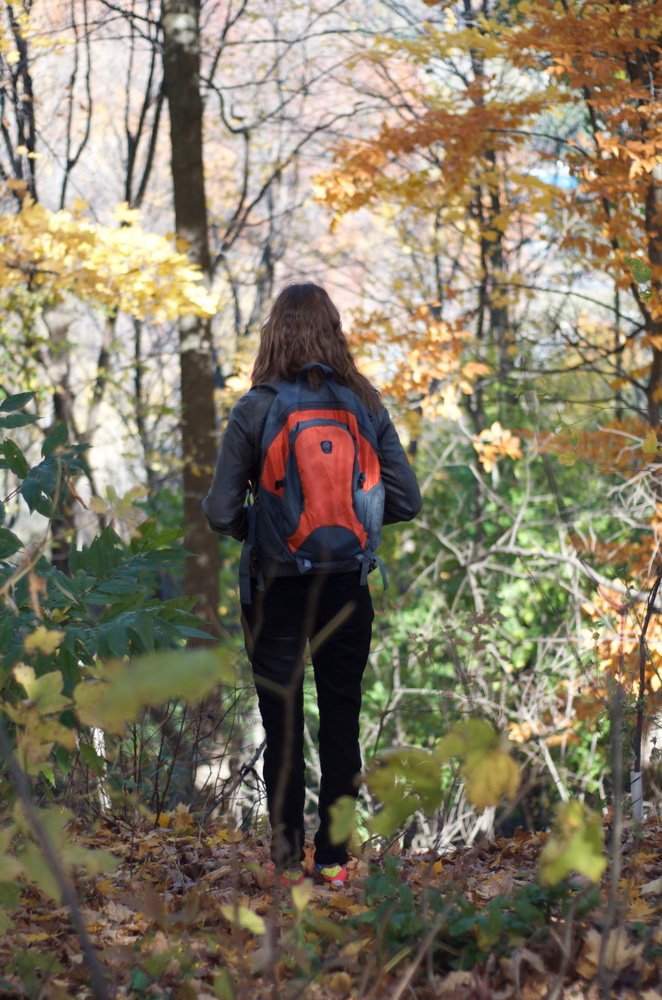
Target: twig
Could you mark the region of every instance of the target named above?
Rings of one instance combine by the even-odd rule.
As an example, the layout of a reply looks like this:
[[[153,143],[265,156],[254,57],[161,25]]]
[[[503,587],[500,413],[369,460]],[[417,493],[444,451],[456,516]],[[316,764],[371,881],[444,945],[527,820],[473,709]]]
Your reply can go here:
[[[618,900],[621,864],[622,807],[623,797],[623,746],[622,731],[624,690],[620,683],[614,693],[611,706],[611,747],[613,794],[613,813],[612,834],[609,854],[611,865],[610,880],[607,897],[607,908],[603,926],[598,969],[598,975],[602,996],[607,1000],[611,995],[611,988],[614,977],[607,969],[606,962],[610,933],[613,926]]]
[[[556,980],[544,998],[544,1000],[557,1000],[562,989],[571,954],[571,946],[575,915],[579,905],[586,897],[593,886],[587,886],[574,896],[567,914],[562,942],[552,929],[552,934],[559,944],[562,952],[561,962]]]
[[[660,585],[662,581],[662,562],[658,568],[655,580],[647,601],[646,612],[640,639],[640,655],[639,688],[637,704],[637,720],[635,740],[635,764],[634,769],[637,773],[641,771],[641,754],[643,730],[644,706],[644,691],[646,679],[645,673],[646,659],[646,636],[651,619],[655,610],[655,603]]]
[[[88,934],[74,891],[50,839],[40,820],[32,802],[30,790],[25,776],[14,755],[2,718],[0,716],[0,746],[10,773],[13,779],[27,819],[32,831],[40,846],[46,861],[54,876],[61,893],[63,901],[70,911],[72,921],[80,939],[83,953],[89,970],[95,995],[101,1000],[112,1000],[105,979],[105,973]]]
[[[266,745],[266,738],[260,744],[249,761],[241,767],[237,776],[228,789],[214,799],[211,805],[202,817],[201,826],[205,824],[211,815],[213,811],[217,808],[233,794],[247,775],[254,767],[257,761],[261,755]]]
[[[52,511],[42,539],[26,550],[23,560],[21,560],[16,568],[5,581],[0,590],[0,599],[5,601],[17,615],[18,609],[9,591],[23,578],[30,573],[39,561],[45,550],[60,498],[62,482],[62,460],[57,457],[57,482],[52,501]]]

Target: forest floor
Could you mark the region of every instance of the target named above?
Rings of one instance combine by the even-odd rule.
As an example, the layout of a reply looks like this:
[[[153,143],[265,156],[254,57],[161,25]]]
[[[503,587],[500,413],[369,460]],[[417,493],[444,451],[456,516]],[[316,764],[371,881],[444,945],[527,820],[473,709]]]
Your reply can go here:
[[[76,888],[88,934],[105,971],[110,996],[210,1000],[328,1000],[438,1000],[524,1000],[614,997],[623,1000],[662,1000],[662,826],[650,824],[640,836],[625,835],[618,880],[607,873],[600,888],[579,879],[552,890],[538,885],[535,863],[547,836],[516,831],[515,836],[464,848],[446,856],[366,856],[349,862],[349,883],[340,889],[307,881],[293,891],[269,885],[267,842],[252,832],[242,834],[219,824],[199,830],[181,808],[161,828],[141,819],[134,827],[105,821],[93,832],[76,834],[78,844],[112,851],[121,861],[112,875],[76,876]],[[54,904],[35,884],[22,888],[19,905],[0,935],[0,996],[55,1000],[95,996],[79,938],[66,908]]]

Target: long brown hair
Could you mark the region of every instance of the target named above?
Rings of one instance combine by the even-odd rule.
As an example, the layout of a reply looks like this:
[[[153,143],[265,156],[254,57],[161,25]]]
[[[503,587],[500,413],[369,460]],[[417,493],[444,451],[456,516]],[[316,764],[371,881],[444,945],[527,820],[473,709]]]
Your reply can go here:
[[[261,331],[261,336],[252,374],[252,385],[282,379],[293,381],[298,370],[308,363],[319,362],[333,369],[337,381],[353,391],[368,409],[376,413],[380,407],[380,393],[359,370],[349,348],[341,323],[339,312],[324,289],[313,283],[289,284],[279,294]]]

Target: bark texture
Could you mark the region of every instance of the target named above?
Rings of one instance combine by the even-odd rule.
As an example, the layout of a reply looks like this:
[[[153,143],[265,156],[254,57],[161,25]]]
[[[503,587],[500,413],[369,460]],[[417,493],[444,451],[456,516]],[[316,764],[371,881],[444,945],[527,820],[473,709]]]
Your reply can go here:
[[[186,564],[186,593],[201,595],[195,611],[209,623],[210,633],[217,634],[218,580],[218,546],[208,527],[201,506],[213,473],[216,457],[213,365],[210,321],[195,317],[183,317],[180,321],[180,335],[184,516],[187,529],[186,546],[191,555]],[[162,0],[162,23],[164,35],[164,82],[170,117],[171,151],[176,233],[188,242],[190,259],[199,265],[208,279],[210,270],[203,162],[203,108],[200,90],[199,0]]]

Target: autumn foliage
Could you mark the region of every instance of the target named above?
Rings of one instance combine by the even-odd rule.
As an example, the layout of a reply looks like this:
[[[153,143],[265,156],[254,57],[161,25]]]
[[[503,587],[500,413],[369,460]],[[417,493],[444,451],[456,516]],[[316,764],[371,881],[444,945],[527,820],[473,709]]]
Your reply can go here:
[[[651,1000],[662,995],[659,854],[662,525],[662,1],[416,0],[406,4],[219,4],[36,0],[0,4],[0,351],[0,947],[0,996],[103,996],[109,981],[117,997],[392,999],[615,996]],[[290,893],[272,885],[254,699],[238,616],[237,549],[208,533],[199,510],[225,417],[246,386],[257,335],[277,285],[303,277],[321,281],[337,297],[350,343],[394,416],[423,487],[424,513],[402,529],[385,528],[382,550],[392,586],[375,594],[374,644],[364,683],[361,794],[333,806],[334,835],[353,844],[349,884],[339,892],[308,879]],[[314,709],[306,705],[307,819],[314,825],[319,772]],[[207,625],[192,612],[202,593]]]

